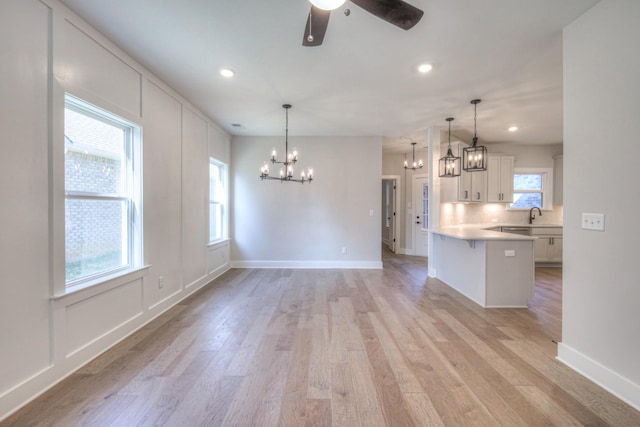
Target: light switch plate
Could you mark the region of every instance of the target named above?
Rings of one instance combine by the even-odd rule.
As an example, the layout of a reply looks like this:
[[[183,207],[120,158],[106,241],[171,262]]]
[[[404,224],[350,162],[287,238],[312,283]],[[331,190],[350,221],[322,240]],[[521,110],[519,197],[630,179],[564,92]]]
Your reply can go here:
[[[505,252],[505,257],[514,257],[515,255],[515,250],[507,250],[503,251]]]
[[[604,231],[605,227],[605,215],[598,213],[582,213],[582,224],[581,222],[582,229],[600,231]]]

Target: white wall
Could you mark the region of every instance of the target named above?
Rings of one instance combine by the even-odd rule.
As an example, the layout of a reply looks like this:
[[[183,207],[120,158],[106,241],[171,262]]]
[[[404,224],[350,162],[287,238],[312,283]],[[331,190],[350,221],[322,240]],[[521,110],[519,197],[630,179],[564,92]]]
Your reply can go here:
[[[56,0],[3,0],[0,4],[0,128],[4,132],[0,150],[0,380],[0,420],[5,416],[227,269],[229,243],[207,246],[208,155],[229,162],[230,137],[178,95]],[[64,220],[63,117],[65,92],[71,93],[143,126],[143,175],[145,269],[73,294],[64,295]],[[159,276],[165,277],[163,289],[158,286]]]
[[[637,46],[640,35],[640,3],[636,0],[603,0],[564,30],[564,219],[563,337],[559,350],[559,359],[590,377],[640,409],[640,309],[640,289],[637,265],[639,237],[638,224],[638,163],[640,148],[637,139],[640,110],[640,57]],[[606,224],[605,232],[581,230],[581,216],[583,212],[604,213]]]
[[[231,145],[233,161],[232,172],[233,187],[232,196],[234,203],[231,253],[234,266],[244,267],[249,266],[265,267],[284,266],[307,267],[344,267],[381,268],[381,239],[380,235],[381,211],[381,138],[371,137],[289,137],[289,145],[297,147],[299,154],[296,172],[312,167],[314,171],[313,183],[281,183],[277,181],[263,181],[259,179],[260,168],[268,159],[274,147],[280,154],[284,149],[283,136],[273,137],[234,137]],[[271,165],[272,173],[279,171],[279,167]],[[290,114],[291,123],[295,123],[295,114]],[[348,248],[342,255],[342,247]],[[373,216],[368,215],[373,210]]]

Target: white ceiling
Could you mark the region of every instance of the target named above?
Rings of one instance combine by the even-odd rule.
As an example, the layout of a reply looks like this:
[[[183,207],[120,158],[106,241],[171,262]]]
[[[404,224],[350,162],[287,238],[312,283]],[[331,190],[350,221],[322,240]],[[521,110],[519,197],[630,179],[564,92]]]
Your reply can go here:
[[[404,31],[377,18],[352,3],[349,18],[339,9],[332,13],[324,43],[318,47],[302,47],[302,36],[310,6],[307,0],[61,0],[233,135],[282,135],[284,131],[284,102],[294,104],[289,114],[290,136],[383,136],[386,151],[410,151],[411,139],[424,146],[429,126],[446,126],[445,117],[454,117],[453,134],[468,141],[473,133],[473,98],[483,99],[478,106],[478,135],[481,143],[549,144],[562,142],[562,28],[594,5],[598,0],[409,0],[426,14],[412,30]],[[428,75],[420,75],[415,67],[426,61],[435,67]],[[235,68],[237,76],[228,80],[218,74],[221,67]],[[506,130],[512,124],[521,128],[514,134]]]

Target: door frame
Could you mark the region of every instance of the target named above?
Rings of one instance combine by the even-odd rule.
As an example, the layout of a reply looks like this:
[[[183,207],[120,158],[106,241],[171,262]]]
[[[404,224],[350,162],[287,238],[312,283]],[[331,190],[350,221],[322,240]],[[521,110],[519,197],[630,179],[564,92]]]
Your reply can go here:
[[[412,239],[413,255],[417,255],[417,237],[418,233],[422,227],[418,228],[415,220],[417,213],[417,209],[420,208],[421,210],[421,203],[417,204],[418,200],[415,200],[416,192],[417,191],[416,184],[417,180],[422,178],[426,179],[426,183],[430,186],[430,178],[428,173],[417,173],[412,175],[411,180],[411,186],[412,214],[411,218],[412,222]],[[429,200],[429,208],[427,214],[430,223],[430,218],[431,200]],[[424,230],[427,230],[427,237],[429,234],[429,226]],[[428,257],[428,250],[426,256],[424,257]]]
[[[399,235],[399,218],[398,211],[400,208],[400,204],[401,184],[400,175],[382,175],[381,182],[388,181],[393,181],[395,188],[395,210],[392,221],[393,227],[393,233],[395,237],[394,248],[394,252],[398,255],[400,248]]]

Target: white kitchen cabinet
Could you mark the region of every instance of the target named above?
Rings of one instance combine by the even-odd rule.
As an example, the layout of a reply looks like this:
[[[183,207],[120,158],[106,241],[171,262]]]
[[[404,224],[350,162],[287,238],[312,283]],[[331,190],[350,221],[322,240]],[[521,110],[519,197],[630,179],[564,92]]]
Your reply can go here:
[[[554,161],[554,172],[553,201],[553,205],[563,205],[563,155],[561,154],[553,157]]]
[[[441,202],[446,203],[469,202],[487,202],[487,171],[475,172],[467,172],[462,169],[460,177],[450,178],[441,178]],[[468,146],[461,142],[457,141],[451,143],[452,151],[455,156],[461,156],[462,149]],[[443,144],[441,148],[441,153],[446,153],[448,144]]]
[[[514,156],[488,155],[487,172],[487,202],[494,203],[513,203],[513,184],[514,160]]]
[[[562,263],[562,250],[563,246],[562,227],[532,227],[532,235],[539,238],[534,243],[535,262],[540,263]]]

